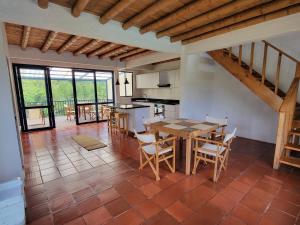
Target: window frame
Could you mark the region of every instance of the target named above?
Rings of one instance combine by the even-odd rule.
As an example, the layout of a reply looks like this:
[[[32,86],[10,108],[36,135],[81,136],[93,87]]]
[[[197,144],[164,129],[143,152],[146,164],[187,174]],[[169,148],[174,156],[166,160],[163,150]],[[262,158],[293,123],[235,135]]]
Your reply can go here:
[[[120,76],[122,72],[124,75],[124,82],[127,77],[128,80],[127,75],[127,73],[131,73],[131,81],[129,81],[129,85],[130,83],[131,85],[131,95],[127,94],[127,86],[128,84],[125,84],[120,82],[120,86],[123,85],[124,85],[125,95],[121,95],[120,88],[119,89],[119,93],[120,97],[133,97],[133,72],[129,71],[119,71],[118,77],[119,75],[119,79],[120,81]]]

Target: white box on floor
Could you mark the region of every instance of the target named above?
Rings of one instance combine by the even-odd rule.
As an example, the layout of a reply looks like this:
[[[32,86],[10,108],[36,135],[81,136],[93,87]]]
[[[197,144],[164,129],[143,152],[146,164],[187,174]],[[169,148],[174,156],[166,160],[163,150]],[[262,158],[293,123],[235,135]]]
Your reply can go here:
[[[0,225],[24,225],[25,223],[25,204],[24,197],[23,184],[22,179],[19,178],[3,183],[0,184]]]

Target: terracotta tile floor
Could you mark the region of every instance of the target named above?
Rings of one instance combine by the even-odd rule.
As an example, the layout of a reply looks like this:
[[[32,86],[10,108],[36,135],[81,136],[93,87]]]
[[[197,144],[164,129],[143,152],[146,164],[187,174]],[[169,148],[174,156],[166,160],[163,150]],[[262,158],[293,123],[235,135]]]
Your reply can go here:
[[[152,224],[173,225],[177,224],[218,225],[300,225],[300,171],[289,167],[283,167],[278,171],[272,170],[272,161],[274,145],[240,138],[235,139],[230,155],[229,166],[227,173],[223,173],[218,183],[213,183],[211,179],[212,167],[199,167],[197,175],[189,176],[184,176],[184,154],[177,153],[177,172],[173,174],[169,173],[165,168],[161,168],[161,180],[157,183],[150,168],[146,167],[141,173],[138,169],[138,162],[137,141],[133,138],[115,134],[110,137],[105,123],[76,126],[48,131],[35,132],[22,135],[24,152],[26,179],[27,223],[37,225],[59,224],[78,225],[91,225],[108,224],[119,225]],[[105,148],[88,152],[81,148],[71,140],[71,136],[78,134],[87,134],[98,138],[109,145]]]

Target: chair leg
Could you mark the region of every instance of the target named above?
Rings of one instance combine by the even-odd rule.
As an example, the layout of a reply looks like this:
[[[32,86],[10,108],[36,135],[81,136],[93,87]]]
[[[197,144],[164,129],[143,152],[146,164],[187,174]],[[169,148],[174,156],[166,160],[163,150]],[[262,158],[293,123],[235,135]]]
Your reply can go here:
[[[159,181],[160,180],[159,173],[159,160],[157,154],[155,158],[156,167],[156,171],[155,176],[156,174],[156,181]]]
[[[216,182],[217,182],[217,178],[218,166],[218,157],[216,157],[215,160],[214,164],[214,168],[213,181]]]
[[[197,151],[195,151],[194,158],[194,166],[192,172],[192,174],[196,174],[197,162]]]
[[[141,172],[142,168],[143,160],[141,149],[140,152],[140,165],[139,169]]]
[[[174,150],[173,155],[172,161],[173,159],[172,167],[173,165],[172,172],[173,173],[175,173],[176,167],[175,163],[176,165],[176,151],[174,147],[173,152]]]

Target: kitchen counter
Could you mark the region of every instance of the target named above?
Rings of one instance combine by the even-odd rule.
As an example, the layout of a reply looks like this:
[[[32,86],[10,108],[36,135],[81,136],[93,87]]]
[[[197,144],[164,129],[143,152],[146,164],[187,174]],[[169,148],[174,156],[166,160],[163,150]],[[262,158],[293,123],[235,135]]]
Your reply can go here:
[[[118,111],[122,111],[123,112],[128,113],[129,118],[128,119],[128,130],[133,133],[135,129],[138,132],[144,131],[144,129],[143,120],[149,118],[150,116],[150,106],[145,105],[133,104],[127,104],[113,103],[111,104],[104,104],[109,107],[114,108]],[[122,122],[121,120],[121,126],[123,126]]]
[[[116,103],[114,104],[107,104],[106,106],[119,109],[130,109],[141,108],[145,108],[150,106],[135,104],[120,104]]]
[[[180,104],[180,101],[179,100],[167,99],[161,99],[145,98],[132,98],[130,99],[134,102],[146,102],[159,104],[172,105],[176,105]]]

